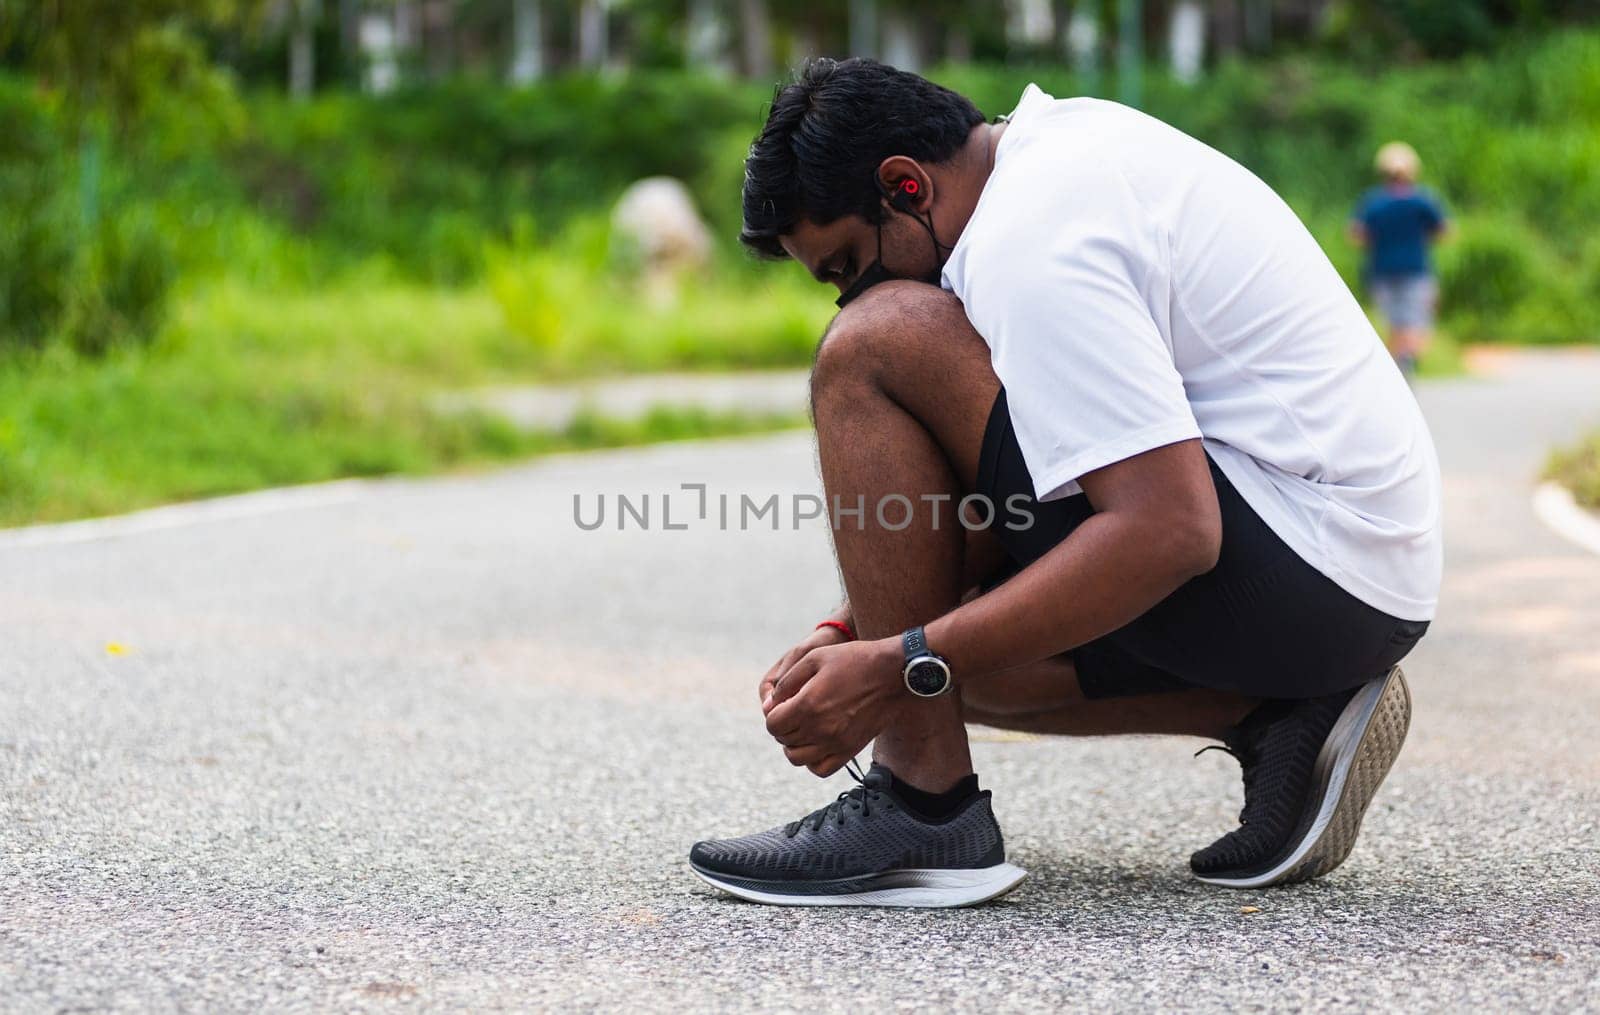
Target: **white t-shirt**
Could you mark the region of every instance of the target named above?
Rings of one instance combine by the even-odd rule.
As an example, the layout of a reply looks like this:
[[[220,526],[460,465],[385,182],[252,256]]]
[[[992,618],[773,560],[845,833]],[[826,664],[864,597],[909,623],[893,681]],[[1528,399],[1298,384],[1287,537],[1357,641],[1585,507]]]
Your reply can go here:
[[[1196,437],[1239,492],[1280,538],[1315,568],[1367,604],[1406,620],[1432,619],[1441,575],[1440,483],[1436,455],[1418,405],[1361,308],[1303,224],[1276,194],[1241,165],[1154,118],[1115,103],[1086,98],[1057,100],[1029,84],[998,146],[993,172],[943,271],[942,283],[962,300],[971,322],[991,347],[993,367],[1005,388],[1020,449],[1042,501],[1079,493],[1078,476],[1149,450]]]

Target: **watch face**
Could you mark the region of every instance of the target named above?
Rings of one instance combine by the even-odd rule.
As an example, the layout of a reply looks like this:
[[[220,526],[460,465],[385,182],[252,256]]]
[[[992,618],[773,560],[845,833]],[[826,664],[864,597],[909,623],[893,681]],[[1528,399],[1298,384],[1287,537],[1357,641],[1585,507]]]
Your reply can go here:
[[[948,686],[950,678],[949,669],[940,661],[930,657],[913,662],[906,672],[906,683],[913,693],[923,696],[935,696],[944,692]]]

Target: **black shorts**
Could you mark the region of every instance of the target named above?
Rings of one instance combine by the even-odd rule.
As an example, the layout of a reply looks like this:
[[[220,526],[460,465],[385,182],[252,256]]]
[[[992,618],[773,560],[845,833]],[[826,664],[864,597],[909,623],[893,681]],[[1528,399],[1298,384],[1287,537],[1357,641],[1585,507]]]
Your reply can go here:
[[[1226,690],[1267,698],[1308,698],[1350,689],[1380,675],[1409,652],[1428,627],[1428,622],[1397,619],[1359,600],[1308,564],[1284,543],[1252,509],[1208,456],[1221,513],[1222,543],[1217,566],[1192,579],[1127,626],[1070,651],[1084,695],[1095,699],[1201,687]],[[1013,573],[1043,555],[1095,511],[1083,493],[1043,503],[1033,499],[1033,484],[1019,450],[1003,389],[994,403],[983,440],[976,490],[997,507],[993,530],[1011,558]],[[1012,496],[1025,497],[1035,519],[1027,530],[1008,530],[1006,506]]]

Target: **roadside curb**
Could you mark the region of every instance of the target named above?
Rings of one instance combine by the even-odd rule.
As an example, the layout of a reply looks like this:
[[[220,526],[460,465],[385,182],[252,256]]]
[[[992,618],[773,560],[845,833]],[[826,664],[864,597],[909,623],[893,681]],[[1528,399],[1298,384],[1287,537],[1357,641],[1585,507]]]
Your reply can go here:
[[[1567,540],[1595,554],[1600,555],[1600,517],[1579,505],[1569,489],[1556,482],[1546,480],[1536,488],[1532,497],[1533,513],[1546,527]]]
[[[55,522],[45,522],[0,529],[0,551],[17,548],[69,545],[170,530],[193,525],[244,519],[290,511],[351,504],[383,488],[409,481],[424,483],[480,473],[493,473],[596,456],[649,452],[694,444],[707,445],[789,437],[801,432],[798,428],[653,441],[649,443],[552,451],[532,457],[487,463],[479,470],[446,470],[418,475],[399,473],[363,478],[348,478],[268,488],[189,501],[179,501],[119,514]]]
[[[355,501],[381,480],[345,479],[326,482],[265,489],[244,493],[176,503],[115,515],[63,522],[38,524],[0,531],[0,550],[13,548],[68,545],[184,527],[195,524],[240,519],[309,508],[338,505]]]

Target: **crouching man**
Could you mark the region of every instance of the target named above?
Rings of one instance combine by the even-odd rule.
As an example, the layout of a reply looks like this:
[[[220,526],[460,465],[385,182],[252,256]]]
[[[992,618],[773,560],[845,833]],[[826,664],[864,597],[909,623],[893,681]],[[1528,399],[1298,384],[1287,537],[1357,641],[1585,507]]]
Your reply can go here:
[[[1365,810],[1400,749],[1410,720],[1410,695],[1396,663],[1418,642],[1433,615],[1441,572],[1440,487],[1434,448],[1416,402],[1358,304],[1300,221],[1270,189],[1238,164],[1159,121],[1109,101],[1054,98],[1029,85],[1011,116],[989,123],[967,99],[918,77],[867,60],[814,61],[779,94],[745,164],[743,241],[764,256],[793,259],[842,294],[813,369],[811,397],[827,500],[868,510],[833,527],[847,602],[765,674],[760,688],[766,725],[792,764],[829,776],[871,742],[874,762],[854,789],[806,817],[755,835],[696,843],[690,863],[703,880],[743,898],[782,904],[968,905],[1001,895],[1021,881],[972,766],[964,721],[1053,735],[1171,734],[1215,739],[1242,764],[1245,794],[1241,825],[1189,858],[1196,877],[1221,886],[1254,887],[1312,879],[1337,867],[1351,851]],[[961,524],[958,503],[994,505],[989,528]]]

